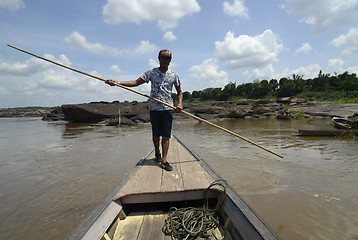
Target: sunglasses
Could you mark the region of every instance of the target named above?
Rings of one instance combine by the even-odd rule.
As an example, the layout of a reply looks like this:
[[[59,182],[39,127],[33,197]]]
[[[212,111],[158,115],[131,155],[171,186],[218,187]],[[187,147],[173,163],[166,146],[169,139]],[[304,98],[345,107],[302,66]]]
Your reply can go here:
[[[160,58],[165,59],[171,59],[173,57],[166,55],[161,55]]]

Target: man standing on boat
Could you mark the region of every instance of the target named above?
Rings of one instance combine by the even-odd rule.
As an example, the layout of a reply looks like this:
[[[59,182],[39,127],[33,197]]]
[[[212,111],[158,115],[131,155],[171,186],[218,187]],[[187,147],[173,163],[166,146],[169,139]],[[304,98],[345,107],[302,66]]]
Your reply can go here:
[[[164,49],[159,52],[158,57],[160,66],[147,71],[140,77],[136,80],[119,82],[112,80],[106,80],[105,82],[113,87],[116,83],[128,87],[135,87],[145,83],[151,82],[151,91],[150,96],[154,98],[162,101],[173,106],[172,91],[173,84],[175,86],[178,98],[178,104],[176,107],[175,111],[181,112],[183,108],[182,103],[183,96],[180,81],[178,75],[173,71],[168,68],[171,61],[172,55],[171,51]],[[149,99],[148,103],[150,111],[150,116],[152,127],[152,137],[155,150],[155,157],[157,162],[159,162],[162,168],[168,171],[172,171],[172,167],[167,160],[167,156],[169,148],[169,140],[171,136],[171,132],[173,116],[173,109],[156,101]],[[160,136],[162,141],[161,142],[163,155],[161,157],[160,148]]]

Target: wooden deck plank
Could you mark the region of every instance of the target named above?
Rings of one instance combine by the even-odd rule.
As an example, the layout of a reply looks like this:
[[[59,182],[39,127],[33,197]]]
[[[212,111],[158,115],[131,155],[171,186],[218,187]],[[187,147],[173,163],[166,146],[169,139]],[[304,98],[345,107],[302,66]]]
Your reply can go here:
[[[171,239],[171,236],[168,236],[163,233],[162,230],[165,220],[168,216],[167,214],[160,211],[155,211],[153,212],[137,213],[133,213],[128,216],[125,220],[122,220],[121,226],[117,226],[116,234],[113,239],[114,240],[167,240]],[[214,231],[219,240],[222,236],[218,228],[214,230]],[[204,238],[198,237],[197,240],[205,239],[210,240],[215,239],[212,235],[208,238]],[[212,232],[207,232],[210,234]]]
[[[173,171],[169,172],[163,171],[161,182],[161,192],[168,192],[183,191],[184,189],[180,165],[180,160],[178,154],[178,145],[176,140],[170,142],[170,149],[168,153],[168,162],[172,165],[173,169]]]
[[[162,212],[157,211],[159,212],[155,212],[147,213],[144,217],[141,229],[138,238],[138,240],[164,240],[165,236],[166,235],[162,232],[162,228],[164,224],[165,218],[166,220],[167,215]]]
[[[139,177],[143,168],[142,166],[138,167],[137,166],[137,170],[127,182],[118,192],[115,196],[114,199],[118,199],[123,196],[133,193],[133,189],[136,184]]]
[[[114,235],[113,240],[132,240],[137,239],[138,236],[141,228],[144,216],[144,213],[130,213],[124,220],[120,221],[117,227]]]
[[[147,159],[142,161],[140,165],[135,167],[138,169],[127,183],[117,194],[114,199],[118,199],[129,194],[152,193],[175,192],[181,192],[202,189],[206,189],[214,180],[202,167],[198,160],[174,138],[171,138],[168,156],[168,160],[173,167],[173,171],[169,172],[162,170],[154,158],[154,153]]]
[[[205,189],[211,184],[208,179],[205,170],[201,167],[200,163],[183,147],[181,145],[178,149],[181,165],[182,179],[183,177],[184,186],[186,190]]]
[[[142,170],[137,180],[137,182],[132,190],[132,192],[139,193],[153,193],[160,192],[161,182],[162,169],[160,168],[158,163],[153,159],[148,159],[143,162]]]

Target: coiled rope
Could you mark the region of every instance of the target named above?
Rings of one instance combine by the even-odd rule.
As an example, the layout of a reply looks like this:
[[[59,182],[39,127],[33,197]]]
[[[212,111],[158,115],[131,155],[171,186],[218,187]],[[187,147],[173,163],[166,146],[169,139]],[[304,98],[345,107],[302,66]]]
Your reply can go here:
[[[206,190],[204,196],[204,201],[203,208],[196,208],[192,207],[182,208],[178,209],[174,207],[171,208],[168,214],[169,215],[165,221],[164,225],[162,228],[163,233],[167,235],[171,235],[172,239],[177,239],[184,240],[195,239],[198,237],[207,238],[212,234],[215,238],[215,239],[219,240],[214,231],[218,226],[225,230],[219,223],[218,214],[224,202],[226,191],[227,185],[226,181],[222,180],[215,180]],[[214,186],[218,186],[222,188],[224,196],[220,197],[215,209],[210,209],[209,206],[208,191]],[[220,240],[224,239],[225,233],[224,235]],[[211,234],[207,232],[211,230]]]

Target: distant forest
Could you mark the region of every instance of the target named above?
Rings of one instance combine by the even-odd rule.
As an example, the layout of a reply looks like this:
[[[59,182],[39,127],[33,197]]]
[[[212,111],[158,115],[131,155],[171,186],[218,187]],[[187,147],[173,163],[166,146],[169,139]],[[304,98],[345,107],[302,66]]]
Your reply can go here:
[[[235,83],[231,82],[222,88],[209,88],[199,91],[187,92],[183,92],[183,98],[185,102],[202,101],[223,101],[239,99],[259,99],[268,98],[291,97],[299,97],[314,100],[323,100],[349,102],[358,102],[358,79],[355,73],[350,74],[347,72],[333,76],[323,73],[321,69],[318,76],[312,79],[303,79],[303,76],[293,74],[292,78],[282,78],[279,80],[274,79],[268,80],[256,80],[251,83],[246,83],[239,85]],[[176,99],[176,94],[173,95],[174,99]]]

